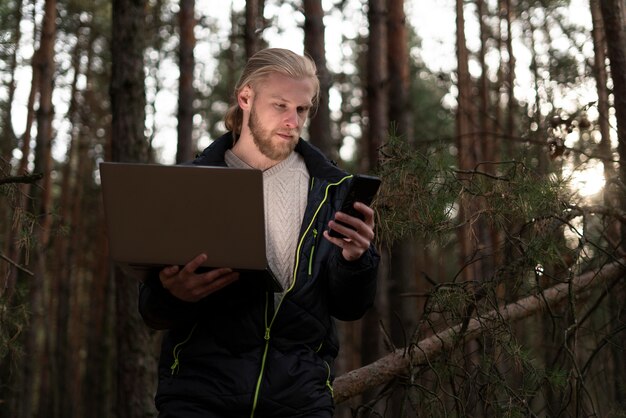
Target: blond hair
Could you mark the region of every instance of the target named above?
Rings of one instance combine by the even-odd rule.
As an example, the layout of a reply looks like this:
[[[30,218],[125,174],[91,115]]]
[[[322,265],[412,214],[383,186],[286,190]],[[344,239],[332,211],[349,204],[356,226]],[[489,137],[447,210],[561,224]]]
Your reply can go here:
[[[247,86],[254,88],[260,80],[265,78],[272,73],[276,73],[296,79],[300,79],[309,78],[313,81],[315,93],[313,99],[314,107],[318,101],[320,89],[316,66],[314,62],[310,57],[299,55],[287,49],[275,48],[268,48],[260,51],[253,55],[248,61],[234,89],[233,103],[226,112],[225,119],[226,128],[231,131],[236,135],[240,135],[243,122],[243,111],[239,106],[237,100],[237,96],[242,89]]]

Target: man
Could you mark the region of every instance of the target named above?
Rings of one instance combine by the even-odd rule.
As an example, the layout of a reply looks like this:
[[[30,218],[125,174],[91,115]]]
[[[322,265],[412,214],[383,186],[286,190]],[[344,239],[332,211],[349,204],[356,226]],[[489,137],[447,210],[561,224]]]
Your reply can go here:
[[[234,418],[239,417],[331,418],[333,410],[332,389],[332,365],[338,351],[338,341],[332,317],[342,320],[359,319],[373,302],[376,286],[375,279],[379,259],[372,245],[374,234],[374,212],[361,202],[354,206],[364,217],[364,221],[337,211],[351,177],[331,163],[316,149],[300,138],[300,133],[320,92],[314,62],[285,49],[265,49],[254,55],[247,64],[235,89],[235,103],[227,114],[226,125],[230,132],[216,140],[192,164],[255,168],[263,170],[266,220],[268,263],[285,290],[277,295],[267,291],[265,282],[253,273],[241,274],[225,268],[200,273],[196,271],[207,255],[200,254],[183,267],[169,266],[142,284],[139,301],[140,311],[146,323],[155,329],[168,329],[162,345],[156,403],[162,417]],[[328,233],[330,227],[346,237],[333,239]],[[355,230],[339,225],[335,220],[351,225]]]

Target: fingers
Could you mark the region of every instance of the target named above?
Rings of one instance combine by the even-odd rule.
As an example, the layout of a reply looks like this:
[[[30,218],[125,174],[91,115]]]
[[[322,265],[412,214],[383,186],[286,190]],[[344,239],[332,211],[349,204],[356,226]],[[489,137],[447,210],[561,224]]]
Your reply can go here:
[[[342,212],[335,213],[335,220],[329,221],[329,227],[342,235],[346,238],[336,238],[329,235],[328,231],[324,231],[323,235],[328,240],[342,249],[342,254],[345,259],[350,261],[358,259],[369,247],[375,236],[374,231],[374,211],[364,203],[356,202],[354,208],[363,215],[363,220],[348,215]],[[340,221],[355,229],[352,229],[335,221]]]
[[[184,266],[182,273],[185,276],[189,276],[195,274],[195,272],[202,264],[207,259],[207,255],[205,254],[200,254]]]
[[[222,268],[198,275],[195,275],[187,278],[182,285],[183,290],[179,291],[180,298],[189,302],[196,302],[236,281],[239,277],[239,273],[227,268]]]
[[[205,273],[196,274],[196,270],[202,265],[207,258],[206,254],[200,254],[188,263],[182,268],[175,266],[165,267],[159,274],[159,278],[164,288],[168,290],[174,296],[184,301],[191,302],[195,302],[219,290],[235,281],[239,278],[239,273],[229,268],[220,268],[209,271]]]
[[[340,211],[335,213],[335,220],[331,220],[328,226],[346,237],[352,239],[357,239],[361,236],[370,242],[374,239],[374,210],[361,202],[356,202],[354,208],[363,215],[363,220],[349,215]],[[352,229],[341,224],[351,225]],[[335,222],[340,221],[341,223]]]
[[[179,267],[177,266],[171,266],[165,268],[161,271],[159,275],[162,282],[165,278],[166,279],[170,278],[176,275],[179,271]]]
[[[197,290],[197,296],[201,298],[205,297],[223,288],[239,279],[239,273],[231,270],[232,269],[219,269],[203,274],[200,281],[200,285]]]
[[[374,210],[370,207],[361,202],[355,202],[354,208],[362,214],[364,215],[364,222],[368,225],[373,229],[374,225]]]

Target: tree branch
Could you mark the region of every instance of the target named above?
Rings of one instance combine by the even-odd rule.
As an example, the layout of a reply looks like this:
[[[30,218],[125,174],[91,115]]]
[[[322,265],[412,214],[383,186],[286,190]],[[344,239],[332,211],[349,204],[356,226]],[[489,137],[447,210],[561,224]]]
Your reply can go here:
[[[4,254],[0,253],[0,258],[1,258],[16,268],[25,273],[31,276],[34,276],[34,273],[12,260],[6,256]]]
[[[566,282],[547,289],[539,294],[530,296],[509,304],[498,310],[493,310],[470,320],[464,333],[459,333],[463,324],[456,325],[421,341],[410,349],[400,348],[373,363],[347,373],[337,378],[334,383],[334,401],[338,404],[366,391],[385,383],[397,376],[405,373],[409,365],[423,364],[431,360],[445,350],[452,348],[460,342],[473,339],[497,325],[503,321],[515,322],[541,312],[541,308],[556,306],[568,298],[569,292],[576,294],[624,274],[626,270],[626,258],[585,273]]]
[[[9,184],[19,183],[24,184],[31,184],[37,182],[43,178],[43,173],[35,173],[30,175],[18,176],[12,176],[0,178],[0,185]]]
[[[572,209],[572,215],[571,217],[580,215],[589,214],[596,214],[608,216],[613,217],[622,222],[626,222],[626,212],[618,208],[598,205],[584,206],[573,205],[569,205],[569,208]]]

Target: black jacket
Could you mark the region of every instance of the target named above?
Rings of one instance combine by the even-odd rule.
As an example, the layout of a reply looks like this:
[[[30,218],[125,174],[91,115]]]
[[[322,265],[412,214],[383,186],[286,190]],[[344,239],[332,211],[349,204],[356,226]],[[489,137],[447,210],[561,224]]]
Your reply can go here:
[[[155,329],[169,329],[163,340],[159,369],[159,383],[156,399],[158,409],[173,400],[186,400],[203,405],[217,416],[232,417],[306,417],[314,411],[332,411],[332,364],[338,352],[338,340],[332,316],[341,320],[359,319],[373,303],[376,286],[376,274],[379,258],[372,246],[359,260],[351,262],[344,260],[338,248],[323,238],[322,234],[346,191],[351,177],[331,163],[314,147],[301,139],[295,149],[303,156],[310,174],[310,190],[297,248],[293,283],[275,307],[273,293],[266,291],[266,284],[251,274],[242,274],[240,280],[197,303],[188,303],[178,300],[163,289],[157,277],[150,277],[140,288],[139,309],[146,323]],[[233,144],[232,135],[226,134],[213,143],[192,162],[198,165],[225,165],[224,154]]]

